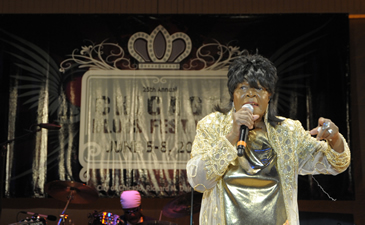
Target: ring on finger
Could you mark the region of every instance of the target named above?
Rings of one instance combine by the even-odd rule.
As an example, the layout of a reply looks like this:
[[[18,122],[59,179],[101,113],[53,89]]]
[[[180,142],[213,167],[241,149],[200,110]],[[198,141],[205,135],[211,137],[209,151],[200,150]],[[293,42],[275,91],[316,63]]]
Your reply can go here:
[[[323,128],[324,130],[329,128],[330,126],[330,122],[324,122],[322,126],[322,130]]]

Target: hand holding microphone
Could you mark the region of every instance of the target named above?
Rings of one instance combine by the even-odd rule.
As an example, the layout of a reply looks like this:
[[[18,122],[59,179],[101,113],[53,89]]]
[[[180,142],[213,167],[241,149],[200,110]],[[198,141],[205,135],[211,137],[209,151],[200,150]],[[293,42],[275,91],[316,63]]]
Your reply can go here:
[[[238,157],[242,157],[243,156],[246,145],[247,137],[249,131],[247,126],[243,125],[241,125],[240,130],[239,139],[237,143],[237,153]],[[249,104],[246,104],[242,106],[242,108],[244,107],[248,108],[253,114],[253,106]]]

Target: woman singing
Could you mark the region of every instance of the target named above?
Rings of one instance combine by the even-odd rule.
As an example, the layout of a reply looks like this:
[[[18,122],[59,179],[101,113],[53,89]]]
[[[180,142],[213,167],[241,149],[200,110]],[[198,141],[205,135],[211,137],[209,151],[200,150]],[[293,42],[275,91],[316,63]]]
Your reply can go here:
[[[269,60],[257,54],[251,55],[247,53],[231,64],[228,73],[228,89],[230,96],[231,108],[227,109],[216,107],[216,111],[202,119],[198,124],[190,160],[187,164],[187,172],[189,181],[194,190],[204,193],[200,213],[200,225],[234,225],[238,224],[259,225],[268,225],[299,224],[297,200],[297,175],[318,174],[327,174],[336,175],[346,170],[350,163],[350,152],[347,144],[334,122],[326,118],[319,118],[317,127],[310,131],[306,131],[299,121],[277,116],[274,107],[270,107],[270,100],[274,94],[277,80],[276,68]],[[243,157],[238,157],[236,146],[239,139],[241,125],[247,126],[249,130]],[[242,107],[247,104],[253,106],[253,112],[247,107]]]

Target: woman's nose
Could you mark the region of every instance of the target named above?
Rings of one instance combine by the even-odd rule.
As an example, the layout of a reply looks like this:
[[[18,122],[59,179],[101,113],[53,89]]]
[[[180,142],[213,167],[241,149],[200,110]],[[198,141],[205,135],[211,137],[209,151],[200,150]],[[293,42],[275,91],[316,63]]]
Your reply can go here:
[[[256,92],[251,88],[250,88],[247,93],[247,96],[252,97],[256,96]]]

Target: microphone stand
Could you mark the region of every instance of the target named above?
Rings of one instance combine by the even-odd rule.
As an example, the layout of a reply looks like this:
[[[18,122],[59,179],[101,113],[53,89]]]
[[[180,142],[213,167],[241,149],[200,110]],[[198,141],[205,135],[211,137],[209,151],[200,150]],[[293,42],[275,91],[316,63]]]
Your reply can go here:
[[[4,186],[4,176],[6,164],[7,146],[9,144],[13,142],[31,135],[40,131],[43,128],[39,128],[35,130],[15,138],[8,140],[4,142],[0,143],[0,150],[1,160],[0,177],[0,217],[1,219],[2,211],[2,207],[3,201],[2,203],[3,198]]]
[[[193,202],[194,196],[193,198],[194,194],[194,190],[191,186],[191,201],[190,216],[190,225],[193,225]]]
[[[60,218],[57,224],[58,225],[65,224],[66,220],[68,216],[68,215],[65,214],[69,204],[72,201],[73,197],[73,193],[77,190],[75,190],[71,188],[71,191],[69,197],[68,195],[68,200],[65,207],[64,208],[61,215],[60,214]]]

